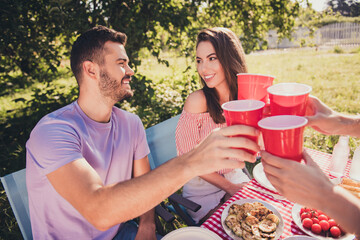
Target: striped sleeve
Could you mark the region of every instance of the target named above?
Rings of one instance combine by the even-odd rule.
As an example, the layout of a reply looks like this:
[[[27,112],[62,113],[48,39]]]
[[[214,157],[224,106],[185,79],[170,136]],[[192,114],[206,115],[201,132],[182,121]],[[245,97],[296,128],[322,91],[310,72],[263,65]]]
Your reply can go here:
[[[227,124],[216,124],[212,119],[208,113],[190,113],[183,110],[178,122],[175,134],[177,151],[178,156],[186,153],[190,151],[197,145],[206,137],[210,134],[213,129],[225,126]],[[219,174],[223,174],[227,173],[231,171],[231,169],[222,169],[218,171]]]
[[[201,126],[200,120],[201,122],[201,116],[198,114],[192,114],[185,111],[183,111],[179,119],[176,129],[175,135],[177,151],[178,156],[188,152],[194,148],[201,141],[200,136],[200,131],[199,127]]]

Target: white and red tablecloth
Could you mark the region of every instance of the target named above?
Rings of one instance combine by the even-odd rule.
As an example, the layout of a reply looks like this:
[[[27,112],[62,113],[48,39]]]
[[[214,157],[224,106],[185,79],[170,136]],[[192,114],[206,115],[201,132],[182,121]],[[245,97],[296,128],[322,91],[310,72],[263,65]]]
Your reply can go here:
[[[279,211],[283,218],[284,222],[284,230],[280,238],[285,238],[294,235],[302,235],[306,234],[300,230],[292,219],[291,213],[294,203],[290,201],[286,200],[277,200],[268,195],[257,192],[247,188],[246,186],[251,185],[255,187],[269,191],[268,189],[264,188],[253,178],[249,183],[238,192],[225,203],[205,222],[200,226],[214,232],[222,238],[225,239],[232,239],[226,233],[222,227],[221,220],[221,216],[223,211],[227,205],[237,200],[244,199],[258,199],[267,202],[275,207]],[[324,172],[332,178],[335,178],[329,174],[329,170],[331,161],[331,155],[326,153],[310,149],[306,149],[306,150]],[[348,176],[349,169],[351,164],[351,160],[349,158],[345,171],[345,176]]]

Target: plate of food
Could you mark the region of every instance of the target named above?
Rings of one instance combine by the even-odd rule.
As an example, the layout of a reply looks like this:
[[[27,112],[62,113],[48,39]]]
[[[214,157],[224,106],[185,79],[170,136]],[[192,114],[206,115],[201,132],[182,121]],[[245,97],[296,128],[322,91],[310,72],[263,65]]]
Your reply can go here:
[[[334,219],[332,219],[327,216],[322,211],[305,207],[295,203],[292,209],[292,217],[296,225],[305,233],[310,236],[323,240],[330,240],[334,239],[343,240],[350,240],[354,239],[354,235],[348,234],[343,231],[339,226]]]
[[[193,227],[185,227],[172,231],[166,235],[161,239],[166,240],[186,240],[190,239],[195,240],[201,240],[205,239],[210,240],[221,240],[221,239],[218,235],[211,231],[200,227],[196,227],[192,226]]]
[[[221,220],[222,226],[226,233],[233,239],[238,240],[254,238],[258,238],[279,239],[284,229],[284,223],[281,215],[277,209],[272,205],[266,202],[256,199],[242,199],[229,204],[222,212]]]
[[[257,182],[264,187],[275,192],[277,192],[277,191],[273,185],[270,182],[267,178],[264,171],[262,163],[258,163],[254,168],[253,171],[253,175]]]

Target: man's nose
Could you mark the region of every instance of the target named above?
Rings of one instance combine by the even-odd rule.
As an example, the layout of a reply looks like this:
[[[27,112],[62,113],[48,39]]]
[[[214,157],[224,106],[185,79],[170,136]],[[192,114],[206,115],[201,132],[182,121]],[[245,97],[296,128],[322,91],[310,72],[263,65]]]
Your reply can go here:
[[[132,69],[128,64],[125,70],[126,72],[125,71],[126,75],[133,76],[134,75],[134,71]]]

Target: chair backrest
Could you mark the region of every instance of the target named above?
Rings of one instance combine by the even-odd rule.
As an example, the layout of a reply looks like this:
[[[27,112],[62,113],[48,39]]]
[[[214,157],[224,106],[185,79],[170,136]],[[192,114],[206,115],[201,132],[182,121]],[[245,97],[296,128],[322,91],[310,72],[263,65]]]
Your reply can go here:
[[[177,153],[175,139],[175,131],[180,115],[176,115],[178,116],[173,117],[155,125],[147,129],[146,130],[146,134],[148,143],[150,150],[149,159],[151,170],[155,168],[169,160],[177,156]]]
[[[32,234],[30,218],[29,212],[28,195],[26,185],[26,171],[27,170],[23,169],[18,171],[0,178],[5,190],[11,206],[17,221],[18,225],[25,240],[33,239]]]

